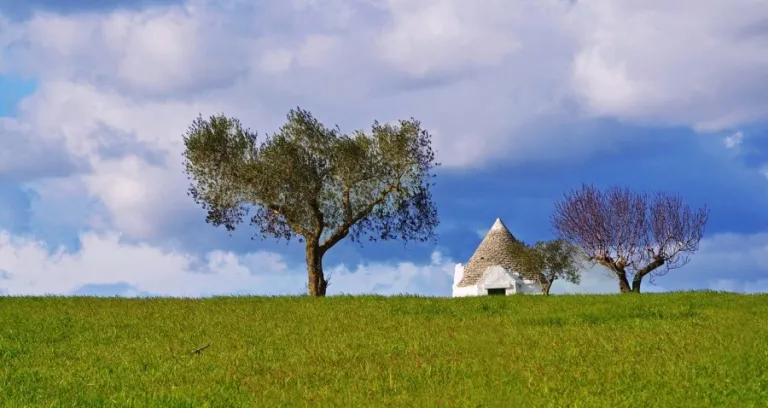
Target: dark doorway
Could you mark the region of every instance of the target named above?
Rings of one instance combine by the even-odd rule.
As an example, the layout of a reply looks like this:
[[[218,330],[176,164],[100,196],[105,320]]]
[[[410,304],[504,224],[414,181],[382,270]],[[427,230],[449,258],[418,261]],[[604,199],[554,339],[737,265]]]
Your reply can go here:
[[[506,289],[504,288],[494,288],[492,289],[487,289],[487,294],[490,295],[499,295],[503,296],[506,295]]]

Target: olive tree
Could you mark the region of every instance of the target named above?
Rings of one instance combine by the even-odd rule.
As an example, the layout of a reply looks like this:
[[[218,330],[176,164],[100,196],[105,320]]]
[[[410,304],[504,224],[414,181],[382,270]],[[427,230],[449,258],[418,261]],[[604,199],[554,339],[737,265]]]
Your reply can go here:
[[[206,222],[232,231],[250,215],[249,223],[258,230],[262,239],[271,237],[288,241],[295,238],[305,245],[309,296],[325,296],[328,281],[323,271],[322,259],[329,249],[347,237],[356,242],[398,239],[423,242],[434,238],[438,215],[430,190],[433,185],[433,169],[438,166],[431,145],[431,135],[414,119],[400,121],[396,124],[373,123],[370,132],[357,131],[343,135],[338,128],[326,128],[308,111],[298,108],[287,113],[287,121],[277,133],[257,141],[257,133],[244,128],[238,119],[217,115],[205,120],[200,116],[194,121],[184,136],[185,170],[191,181],[189,195],[207,211]]]
[[[531,246],[521,242],[516,242],[510,246],[509,250],[516,261],[518,267],[525,276],[535,276],[541,288],[543,295],[549,295],[553,283],[557,280],[563,280],[576,284],[580,284],[580,269],[583,256],[580,249],[561,239],[546,241],[540,241]]]
[[[584,250],[588,259],[605,267],[618,279],[619,288],[622,293],[639,293],[643,279],[648,276],[652,284],[654,277],[662,276],[670,270],[682,267],[689,262],[691,254],[697,251],[708,217],[706,206],[695,210],[684,204],[681,196],[664,192],[657,192],[651,196],[615,186],[602,190],[585,184],[578,190],[571,190],[557,203],[551,221],[559,237]]]

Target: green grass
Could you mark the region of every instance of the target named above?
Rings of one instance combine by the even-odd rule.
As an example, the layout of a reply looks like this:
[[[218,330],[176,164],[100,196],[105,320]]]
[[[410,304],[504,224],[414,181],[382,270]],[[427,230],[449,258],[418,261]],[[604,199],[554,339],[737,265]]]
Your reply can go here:
[[[187,407],[414,406],[516,407],[520,406],[629,407],[752,407],[768,405],[768,295],[742,295],[702,292],[613,296],[523,296],[446,299],[407,297],[256,298],[164,299],[29,297],[0,297],[0,407],[88,407],[119,406]],[[208,344],[208,348],[195,355],[190,352]]]

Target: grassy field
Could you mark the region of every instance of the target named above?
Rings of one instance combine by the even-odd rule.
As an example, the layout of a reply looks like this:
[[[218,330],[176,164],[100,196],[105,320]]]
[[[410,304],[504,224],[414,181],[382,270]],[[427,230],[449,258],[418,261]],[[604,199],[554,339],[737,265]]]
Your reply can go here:
[[[719,293],[677,293],[619,296],[495,297],[452,299],[405,297],[332,297],[327,299],[234,297],[202,299],[148,299],[32,297],[0,297],[0,407],[60,407],[143,406],[163,407],[406,406],[517,407],[521,406],[636,407],[752,407],[768,405],[768,295],[739,295]]]

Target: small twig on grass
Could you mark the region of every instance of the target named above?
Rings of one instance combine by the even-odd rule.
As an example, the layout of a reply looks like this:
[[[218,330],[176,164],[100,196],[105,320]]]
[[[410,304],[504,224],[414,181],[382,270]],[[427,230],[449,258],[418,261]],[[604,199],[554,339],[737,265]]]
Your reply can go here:
[[[211,344],[208,344],[204,346],[197,349],[191,352],[193,353],[190,354],[200,354],[201,352],[209,347],[210,347]]]

